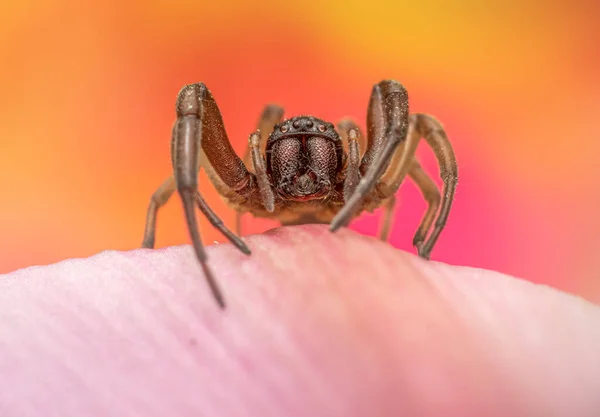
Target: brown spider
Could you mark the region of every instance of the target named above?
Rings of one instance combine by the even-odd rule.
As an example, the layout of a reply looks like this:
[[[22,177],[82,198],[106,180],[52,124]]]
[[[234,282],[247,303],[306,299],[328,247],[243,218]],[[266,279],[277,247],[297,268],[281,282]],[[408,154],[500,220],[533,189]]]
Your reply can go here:
[[[241,212],[249,212],[258,217],[276,218],[284,225],[312,223],[330,223],[330,230],[334,231],[346,225],[363,211],[372,211],[383,204],[384,216],[379,235],[385,241],[390,229],[396,192],[407,174],[417,185],[429,205],[412,242],[421,257],[428,258],[448,218],[457,182],[457,167],[453,151],[442,126],[434,117],[424,114],[409,114],[408,96],[404,87],[396,81],[384,80],[373,87],[367,113],[367,141],[356,124],[350,118],[340,121],[337,132],[333,124],[311,116],[299,116],[283,120],[283,108],[271,104],[265,108],[258,124],[258,130],[250,135],[248,152],[242,162],[230,144],[219,109],[210,91],[203,83],[187,85],[179,92],[176,105],[177,119],[172,130],[171,153],[174,172],[154,193],[148,207],[143,247],[154,247],[157,211],[177,189],[182,200],[188,228],[195,252],[216,301],[224,309],[225,301],[207,265],[207,258],[199,233],[195,209],[196,204],[211,223],[245,254],[250,254],[250,250],[238,236]],[[198,190],[197,172],[203,167],[217,190],[237,212],[237,235],[230,231],[206,202]],[[415,151],[422,136],[434,151],[439,164],[443,187],[442,196],[433,181],[416,160]],[[251,161],[253,172],[246,169]],[[366,148],[361,159],[360,148]]]

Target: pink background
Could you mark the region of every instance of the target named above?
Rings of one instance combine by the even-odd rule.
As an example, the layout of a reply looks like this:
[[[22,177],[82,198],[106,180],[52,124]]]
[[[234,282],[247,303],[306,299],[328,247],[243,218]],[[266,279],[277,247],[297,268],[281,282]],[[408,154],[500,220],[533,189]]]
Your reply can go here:
[[[63,0],[33,0],[28,2],[6,1],[0,7],[0,272],[75,257],[85,257],[106,249],[130,250],[141,243],[146,207],[153,190],[170,174],[169,139],[177,91],[186,83],[202,81],[209,86],[221,107],[232,142],[240,154],[264,104],[273,100],[284,105],[289,114],[310,113],[333,121],[350,114],[364,126],[366,105],[372,84],[384,78],[396,78],[408,87],[413,111],[431,113],[444,123],[458,156],[460,181],[450,221],[433,254],[433,259],[494,269],[544,283],[600,301],[600,273],[596,259],[599,249],[600,167],[600,39],[598,2],[506,2],[492,3],[454,2],[451,8],[441,8],[432,2],[368,1],[293,2],[267,1],[258,6],[250,2],[198,1],[105,2],[101,6]],[[411,182],[402,187],[391,243],[406,250],[426,205]],[[158,246],[188,243],[179,201],[174,199],[159,215]],[[202,190],[213,206],[231,226],[233,215],[202,175]],[[374,234],[380,212],[362,218],[351,227],[368,234]],[[245,219],[245,232],[259,232],[275,224]],[[201,228],[207,242],[224,239],[202,219]],[[423,146],[419,152],[427,169],[436,170],[431,153]]]

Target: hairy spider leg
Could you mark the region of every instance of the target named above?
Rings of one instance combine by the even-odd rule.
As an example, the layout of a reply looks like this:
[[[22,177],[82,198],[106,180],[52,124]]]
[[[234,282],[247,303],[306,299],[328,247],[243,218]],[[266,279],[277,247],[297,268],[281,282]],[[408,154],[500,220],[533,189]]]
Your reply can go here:
[[[343,192],[344,194],[344,201],[347,201],[354,192],[360,180],[360,149],[364,147],[365,140],[359,128],[353,120],[346,118],[340,121],[337,127],[342,140],[343,145],[345,145],[346,156],[346,166]]]
[[[347,144],[348,159],[346,167],[346,176],[344,186],[344,200],[347,201],[351,196],[355,190],[360,178],[360,148],[365,147],[365,139],[355,122],[348,118],[344,118],[338,124],[338,129],[343,139],[343,142]],[[392,224],[393,218],[393,211],[396,203],[396,199],[393,193],[383,201],[383,218],[378,235],[381,240],[385,241],[388,239]]]
[[[409,125],[406,141],[399,146],[386,171],[382,176],[378,186],[383,194],[393,196],[408,174],[420,189],[428,204],[426,212],[413,239],[413,244],[418,250],[420,256],[428,259],[432,249],[447,220],[456,184],[457,176],[456,162],[452,149],[440,123],[431,116],[422,114],[414,114],[409,117]],[[446,204],[444,214],[440,210],[440,216],[436,224],[437,231],[435,235],[432,234],[434,240],[429,240],[424,244],[440,205],[440,193],[435,184],[423,170],[414,155],[422,136],[434,150],[441,169],[441,175],[447,188],[449,187],[450,193],[445,200]],[[388,205],[384,205],[384,223],[392,217],[388,215],[390,209]]]
[[[420,190],[427,204],[427,208],[413,239],[413,246],[415,246],[421,255],[422,244],[426,237],[431,227],[440,206],[441,197],[440,192],[436,184],[428,174],[424,171],[419,163],[415,158],[414,158],[408,174]]]
[[[428,203],[428,207],[413,240],[421,256],[428,259],[433,248],[447,221],[456,188],[458,176],[456,160],[450,143],[440,122],[430,115],[418,114],[409,116],[408,131],[402,134],[402,116],[408,113],[408,98],[402,86],[394,81],[382,81],[374,87],[369,105],[367,124],[369,128],[369,138],[368,147],[361,165],[361,170],[364,174],[355,191],[331,222],[330,230],[334,231],[348,224],[360,206],[361,202],[377,185],[385,195],[393,196],[407,174],[416,182]],[[414,157],[416,149],[421,137],[425,139],[436,155],[440,169],[440,175],[444,183],[440,210],[433,230],[427,239],[426,237],[439,206],[439,191],[433,182],[422,169]],[[384,219],[380,235],[387,237],[392,217],[391,212],[396,201],[388,198],[384,203]],[[403,96],[400,102],[394,100],[394,95],[389,93],[398,93]],[[389,133],[396,130],[396,134]]]
[[[147,214],[146,218],[144,235],[142,245],[143,248],[153,248],[155,244],[155,239],[157,215],[158,210],[164,205],[166,204],[174,192],[176,188],[175,180],[172,174],[167,180],[165,180],[153,194],[147,209]]]
[[[387,197],[394,195],[404,180],[412,165],[415,153],[421,138],[416,128],[416,118],[411,115],[409,118],[409,124],[405,140],[398,146],[386,170],[381,176],[379,180],[378,188],[386,198]]]
[[[387,169],[382,175],[377,186],[384,199],[381,226],[379,232],[379,239],[387,241],[392,226],[394,210],[396,203],[395,194],[405,178],[410,169],[420,138],[415,128],[415,118],[409,115],[409,124],[407,132],[406,139],[398,146],[391,159]]]
[[[344,150],[347,154],[349,152],[348,145],[348,132],[352,129],[356,129],[358,132],[357,139],[360,150],[365,150],[367,147],[367,143],[366,138],[361,129],[353,119],[349,117],[344,117],[338,122],[337,127],[338,132],[342,140],[342,143],[344,147]]]
[[[267,139],[269,135],[273,130],[275,125],[279,123],[283,120],[284,110],[281,106],[274,104],[267,104],[264,108],[256,124],[256,130],[260,131],[260,153],[264,155],[266,149]],[[246,166],[252,166],[252,158],[251,145],[246,150],[243,160]]]
[[[142,248],[153,248],[155,244],[155,240],[157,216],[158,211],[162,206],[166,204],[174,192],[176,188],[175,178],[172,174],[155,192],[152,196],[147,211],[144,236],[142,244]],[[221,218],[210,208],[197,190],[196,199],[198,207],[208,219],[211,224],[216,228],[235,246],[245,254],[250,254],[250,250],[244,242],[229,229],[225,225]]]
[[[396,203],[396,197],[392,194],[391,196],[384,200],[382,205],[383,209],[382,219],[380,227],[378,234],[379,239],[383,241],[387,241],[389,236],[390,231],[393,224],[393,218],[394,210]]]
[[[198,171],[203,165],[212,181],[217,181],[221,187],[226,187],[233,192],[248,189],[252,182],[252,176],[233,149],[226,133],[220,111],[209,90],[201,83],[186,85],[178,95],[176,107],[177,120],[175,124],[172,142],[172,160],[177,189],[182,201],[189,233],[196,256],[201,265],[206,279],[215,299],[221,308],[225,308],[225,300],[207,264],[207,258],[200,234],[195,211],[195,204],[204,203],[201,197],[197,199],[198,179]],[[200,161],[201,156],[205,156],[207,161]]]
[[[198,187],[198,173],[200,166],[199,161],[201,144],[203,139],[203,119],[205,107],[202,102],[201,91],[194,86],[186,86],[179,94],[176,108],[177,116],[172,141],[172,159],[177,189],[181,199],[190,236],[196,256],[201,265],[207,282],[215,299],[221,308],[225,308],[225,301],[222,293],[207,263],[207,256],[201,238],[195,212],[196,202],[195,198]]]
[[[275,104],[270,104],[265,107],[257,123],[257,128],[259,135],[259,155],[265,155],[267,140],[268,135],[273,131],[275,125],[283,120],[284,110],[282,107]],[[253,151],[251,142],[249,140],[249,145],[244,156],[243,160],[246,166],[253,166]],[[239,211],[236,211],[235,223],[236,233],[241,236],[241,224],[243,213]]]
[[[421,256],[428,259],[432,249],[446,224],[452,204],[458,180],[458,169],[454,152],[449,140],[441,123],[431,115],[423,114],[416,114],[418,131],[433,150],[440,167],[440,176],[443,183],[443,187],[441,201],[441,208],[435,223],[435,227],[419,251]]]
[[[368,137],[368,143],[366,151],[362,159],[360,169],[364,176],[360,180],[354,192],[330,223],[330,230],[335,231],[348,224],[358,211],[363,200],[375,187],[388,166],[397,148],[406,137],[408,128],[408,96],[404,87],[398,82],[391,80],[384,80],[374,86],[369,104],[367,117]]]
[[[260,149],[261,145],[261,141],[260,130],[251,134],[249,138],[249,142],[251,150],[253,167],[257,180],[262,201],[267,211],[272,212],[274,211],[274,205],[275,199],[272,187],[269,180],[264,159]]]
[[[220,217],[212,210],[198,190],[196,193],[196,201],[199,208],[209,221],[211,225],[221,232],[232,244],[245,254],[250,255],[251,252],[247,245],[241,240],[241,238],[228,229]]]

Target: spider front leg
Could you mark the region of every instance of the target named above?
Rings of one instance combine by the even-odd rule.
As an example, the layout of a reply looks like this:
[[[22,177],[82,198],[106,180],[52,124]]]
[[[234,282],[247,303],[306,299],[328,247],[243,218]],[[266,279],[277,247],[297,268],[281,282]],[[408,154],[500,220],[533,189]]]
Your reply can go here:
[[[351,196],[333,219],[330,225],[330,230],[335,231],[348,224],[358,211],[362,202],[367,195],[373,191],[379,179],[386,170],[395,151],[407,135],[408,125],[408,96],[404,87],[398,82],[391,80],[384,80],[374,86],[369,103],[367,118],[368,140],[367,148],[361,162],[360,170],[363,175]]]
[[[203,199],[198,190],[198,172],[201,166],[205,167],[210,178],[220,191],[243,198],[254,191],[253,176],[248,171],[242,161],[235,153],[227,137],[220,111],[210,92],[203,83],[187,85],[178,94],[176,108],[177,119],[173,129],[171,145],[172,162],[174,173],[154,194],[148,209],[147,221],[143,246],[152,247],[154,243],[156,216],[158,208],[166,202],[176,189],[182,201],[188,228],[196,256],[202,267],[208,284],[216,300],[221,307],[225,307],[224,298],[207,264],[207,257],[200,236],[195,210],[196,203],[210,222],[218,228],[242,251],[249,254],[250,251],[245,244],[225,227],[222,222]],[[201,161],[202,155],[207,159]]]
[[[386,212],[381,234],[387,234],[390,225],[394,194],[407,174],[416,182],[428,202],[428,207],[413,241],[421,257],[429,258],[431,251],[447,221],[456,188],[458,176],[456,161],[452,147],[441,124],[432,116],[421,114],[408,116],[408,100],[405,89],[398,83],[393,81],[383,81],[374,87],[369,105],[367,124],[369,131],[369,146],[361,164],[361,170],[364,174],[352,196],[334,218],[330,229],[334,231],[348,223],[359,208],[362,201],[377,185],[385,200]],[[433,191],[433,183],[414,158],[414,153],[422,136],[434,151],[440,167],[440,174],[444,183],[440,211],[435,222],[435,226],[428,238],[426,238],[439,204],[439,191]],[[404,129],[404,121],[409,125]]]
[[[354,192],[359,182],[360,176],[360,150],[365,144],[364,137],[355,122],[350,119],[343,119],[338,125],[338,130],[342,138],[343,142],[347,144],[347,153],[346,176],[344,184],[344,200],[348,201]],[[393,220],[393,212],[396,202],[396,197],[392,194],[389,198],[385,199],[383,203],[383,220],[378,235],[381,240],[387,241]]]

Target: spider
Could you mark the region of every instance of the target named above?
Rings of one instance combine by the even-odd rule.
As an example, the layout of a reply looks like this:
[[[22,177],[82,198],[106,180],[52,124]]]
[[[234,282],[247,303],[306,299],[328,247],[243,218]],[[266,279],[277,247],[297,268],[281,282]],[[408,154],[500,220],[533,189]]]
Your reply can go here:
[[[329,223],[332,232],[346,225],[363,211],[371,212],[378,207],[383,206],[383,220],[378,237],[387,240],[391,225],[396,192],[407,175],[417,184],[427,203],[427,208],[412,241],[420,256],[427,259],[447,221],[454,195],[458,177],[456,161],[452,147],[440,122],[428,114],[409,114],[407,90],[398,81],[384,80],[373,86],[368,106],[366,139],[355,122],[348,118],[342,119],[335,128],[332,123],[307,115],[283,119],[284,109],[274,104],[266,106],[260,118],[256,131],[249,136],[249,147],[243,160],[236,154],[229,141],[220,111],[209,89],[202,83],[186,85],[178,94],[176,105],[177,118],[172,130],[171,151],[173,173],[153,194],[148,207],[142,248],[154,248],[157,212],[177,189],[182,201],[187,225],[195,253],[214,297],[221,308],[225,308],[225,300],[207,264],[207,256],[202,243],[195,212],[196,205],[212,224],[234,245],[246,255],[251,251],[239,237],[240,215],[247,211],[255,216],[278,219],[282,225],[313,223]],[[233,233],[209,206],[198,189],[198,172],[203,167],[216,189],[237,212],[237,234]],[[425,139],[436,155],[443,184],[443,194],[415,157],[415,152],[421,138]]]

